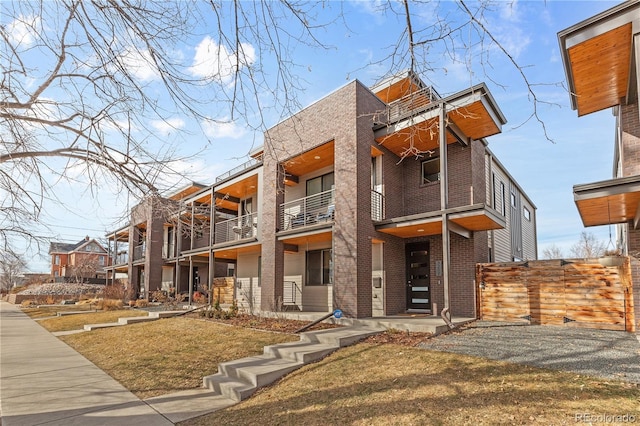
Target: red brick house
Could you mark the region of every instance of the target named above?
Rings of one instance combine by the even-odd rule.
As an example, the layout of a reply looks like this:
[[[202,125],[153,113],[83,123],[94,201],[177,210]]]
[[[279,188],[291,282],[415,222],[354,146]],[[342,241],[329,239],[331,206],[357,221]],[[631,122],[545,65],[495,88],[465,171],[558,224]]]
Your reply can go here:
[[[75,244],[56,242],[50,242],[49,254],[51,257],[51,268],[50,275],[55,279],[73,279],[96,278],[104,278],[105,274],[104,268],[109,265],[109,259],[107,255],[107,250],[99,243],[94,239],[87,237]]]

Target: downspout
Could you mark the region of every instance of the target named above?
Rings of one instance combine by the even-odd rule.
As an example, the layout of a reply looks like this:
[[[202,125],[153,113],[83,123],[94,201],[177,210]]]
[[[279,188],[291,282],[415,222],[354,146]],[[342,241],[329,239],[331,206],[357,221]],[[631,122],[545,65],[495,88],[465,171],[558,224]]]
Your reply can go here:
[[[443,268],[443,281],[444,307],[440,314],[442,318],[450,329],[454,328],[450,318],[450,290],[449,286],[450,270],[450,242],[447,210],[448,206],[448,184],[447,153],[446,130],[446,106],[443,101],[441,105],[439,117],[439,135],[440,157],[440,171],[441,175],[440,182],[440,200],[442,215],[442,246]]]

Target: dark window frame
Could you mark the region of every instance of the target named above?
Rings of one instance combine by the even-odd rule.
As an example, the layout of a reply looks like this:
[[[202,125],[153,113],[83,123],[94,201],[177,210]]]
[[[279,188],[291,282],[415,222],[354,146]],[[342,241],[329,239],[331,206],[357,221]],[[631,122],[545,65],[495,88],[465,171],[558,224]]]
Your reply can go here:
[[[440,165],[440,161],[439,156],[434,156],[421,162],[421,174],[420,172],[421,180],[421,186],[432,184],[440,181],[440,172],[441,174]],[[425,164],[435,164],[438,171],[435,171],[435,168],[425,175]]]

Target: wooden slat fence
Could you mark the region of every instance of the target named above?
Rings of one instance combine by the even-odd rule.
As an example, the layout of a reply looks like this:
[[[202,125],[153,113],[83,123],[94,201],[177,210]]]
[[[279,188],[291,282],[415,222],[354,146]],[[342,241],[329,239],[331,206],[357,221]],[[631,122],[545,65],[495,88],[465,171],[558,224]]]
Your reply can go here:
[[[596,260],[550,260],[504,263],[478,264],[476,270],[476,280],[478,287],[478,306],[481,319],[495,321],[521,322],[616,330],[635,331],[632,284],[629,262],[629,258],[623,258],[621,266],[604,266]]]

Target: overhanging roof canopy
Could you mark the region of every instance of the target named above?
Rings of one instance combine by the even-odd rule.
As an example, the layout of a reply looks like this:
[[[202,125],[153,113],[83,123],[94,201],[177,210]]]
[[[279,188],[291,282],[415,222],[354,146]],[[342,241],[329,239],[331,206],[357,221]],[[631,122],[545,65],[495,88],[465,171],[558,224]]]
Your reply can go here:
[[[634,220],[636,226],[639,218],[640,188],[640,176],[629,177],[612,179],[588,184],[575,185],[573,189],[575,202],[579,211],[583,223],[585,227],[612,224],[623,223]]]
[[[495,210],[488,208],[483,204],[477,204],[473,205],[447,209],[447,212],[451,230],[459,233],[464,232],[481,231],[495,229],[503,229],[506,225],[505,218],[498,214]],[[424,214],[419,214],[386,220],[379,223],[376,227],[378,231],[393,235],[398,237],[405,238],[442,234],[442,211],[437,211]]]
[[[442,99],[435,100],[411,111],[411,115],[399,117],[398,120],[380,124],[374,127],[375,140],[400,157],[406,156],[409,146],[419,151],[424,152],[436,149],[439,144],[439,135],[438,122],[441,109],[444,104],[447,115],[447,126],[456,130],[447,132],[447,144],[459,141],[461,136],[478,140],[501,132],[501,126],[507,122],[485,84],[480,84]],[[393,111],[393,104],[388,107]]]
[[[640,0],[631,0],[623,3],[558,33],[558,37],[569,87],[572,108],[577,109],[580,116],[611,107],[620,104],[622,98],[629,102],[637,97],[637,62],[638,40],[640,36]]]

